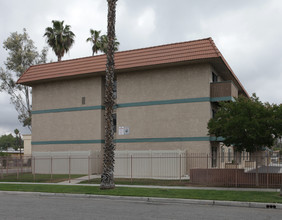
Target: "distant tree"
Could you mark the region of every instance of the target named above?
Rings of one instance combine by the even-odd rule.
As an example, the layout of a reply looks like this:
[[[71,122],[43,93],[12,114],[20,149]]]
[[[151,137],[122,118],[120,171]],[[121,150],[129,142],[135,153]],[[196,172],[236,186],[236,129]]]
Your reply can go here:
[[[16,84],[17,79],[32,65],[34,65],[42,63],[46,63],[47,52],[47,48],[43,48],[43,49],[40,55],[37,49],[34,45],[34,42],[30,38],[28,34],[24,28],[22,33],[12,32],[9,37],[4,41],[3,46],[8,52],[8,56],[6,60],[5,65],[6,69],[0,68],[0,92],[3,91],[7,92],[9,94],[11,102],[15,107],[18,113],[18,118],[21,123],[26,126],[31,130],[31,90],[28,86],[20,85]]]
[[[9,148],[14,148],[15,150],[16,146],[16,138],[11,134],[7,135],[2,135],[0,138],[0,148],[1,152],[3,150],[7,150]]]
[[[90,32],[91,36],[85,40],[88,42],[91,42],[92,44],[92,56],[93,56],[99,52],[105,53],[105,54],[107,53],[108,43],[108,39],[107,35],[100,35],[101,33],[101,31],[97,31],[97,30],[90,29]],[[114,39],[114,51],[118,51],[118,48],[120,43],[118,42],[116,36]]]
[[[274,105],[272,106],[274,117],[274,122],[273,126],[275,130],[276,137],[280,139],[281,141],[282,133],[282,104],[278,105]],[[281,147],[281,143],[280,141],[280,145]]]
[[[90,32],[91,36],[85,40],[88,42],[91,42],[92,46],[92,56],[96,55],[95,54],[95,53],[97,54],[100,50],[101,52],[101,37],[100,35],[101,31],[97,31],[97,30],[90,29]]]
[[[45,30],[44,38],[45,36],[48,44],[52,49],[55,53],[58,58],[58,61],[61,61],[61,59],[64,55],[64,54],[68,52],[74,43],[74,40],[75,34],[70,30],[71,26],[69,25],[65,25],[64,27],[64,21],[60,21],[54,20],[51,22],[53,23],[53,27],[47,27]]]
[[[274,106],[267,103],[263,103],[254,95],[250,98],[248,98],[241,96],[234,102],[222,102],[214,118],[211,119],[208,124],[209,134],[218,137],[223,137],[223,143],[227,146],[234,146],[237,152],[245,150],[249,152],[254,152],[262,150],[263,147],[272,147],[275,139],[281,135],[276,122],[277,119],[274,113]]]

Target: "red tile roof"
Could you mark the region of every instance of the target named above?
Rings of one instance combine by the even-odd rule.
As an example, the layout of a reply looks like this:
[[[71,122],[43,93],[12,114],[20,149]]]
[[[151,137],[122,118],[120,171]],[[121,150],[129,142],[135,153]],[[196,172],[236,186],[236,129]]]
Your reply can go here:
[[[132,50],[119,52],[115,52],[115,67],[117,71],[122,70],[129,70],[131,69],[151,67],[157,65],[171,65],[183,62],[196,61],[205,59],[219,58],[225,65],[229,71],[235,84],[236,84],[243,93],[247,94],[247,93],[219,51],[211,38],[204,39],[179,43],[158,46]],[[32,66],[20,77],[17,83],[21,84],[30,85],[41,81],[52,80],[68,77],[78,77],[84,75],[98,73],[104,73],[106,65],[106,55],[98,55],[89,57],[38,65]]]

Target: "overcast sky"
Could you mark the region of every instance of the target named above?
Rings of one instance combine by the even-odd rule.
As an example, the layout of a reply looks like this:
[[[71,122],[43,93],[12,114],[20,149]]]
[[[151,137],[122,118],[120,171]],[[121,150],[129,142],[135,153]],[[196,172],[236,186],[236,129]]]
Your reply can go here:
[[[276,0],[152,0],[118,0],[117,7],[116,34],[120,45],[119,50],[126,50],[211,37],[249,94],[255,93],[263,102],[282,103],[282,0]],[[47,45],[43,36],[45,28],[52,25],[51,20],[64,20],[65,24],[69,24],[76,36],[74,45],[70,52],[64,56],[62,60],[91,56],[91,44],[85,42],[89,35],[89,29],[102,30],[102,34],[106,34],[107,20],[107,0],[50,0],[46,1],[32,0],[0,0],[0,25],[1,29],[0,40],[0,64],[2,68],[8,54],[3,48],[3,42],[11,33],[16,31],[21,32],[24,27],[39,50]],[[17,119],[17,113],[10,103],[9,98],[5,93],[0,93],[0,135],[12,132],[16,127],[23,133],[30,133],[27,129],[22,128]],[[48,53],[48,60],[57,61],[51,48]]]

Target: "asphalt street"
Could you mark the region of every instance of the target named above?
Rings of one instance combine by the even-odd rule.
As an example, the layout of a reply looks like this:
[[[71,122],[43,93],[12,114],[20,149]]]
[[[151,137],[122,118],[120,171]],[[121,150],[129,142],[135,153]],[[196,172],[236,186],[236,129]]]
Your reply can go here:
[[[239,207],[217,206],[208,205],[188,204],[144,201],[119,199],[112,200],[107,198],[85,198],[73,196],[66,197],[29,194],[8,194],[2,193],[0,199],[0,219],[87,219],[97,219],[101,220],[106,219],[108,220],[113,219],[117,220],[134,219],[207,219],[214,219],[218,220],[223,219],[231,219],[241,220],[246,219],[250,220],[255,219],[280,220],[282,215],[282,211],[277,209],[255,208]]]

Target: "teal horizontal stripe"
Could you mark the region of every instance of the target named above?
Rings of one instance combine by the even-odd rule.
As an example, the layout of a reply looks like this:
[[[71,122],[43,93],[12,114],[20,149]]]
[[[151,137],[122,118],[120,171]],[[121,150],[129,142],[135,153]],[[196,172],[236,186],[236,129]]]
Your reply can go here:
[[[229,96],[227,97],[217,97],[213,98],[207,97],[196,98],[180,99],[171,100],[151,101],[142,102],[124,103],[118,104],[114,107],[117,108],[135,107],[144,106],[160,105],[171,104],[191,103],[202,102],[210,102],[231,101],[235,101],[234,97]],[[51,113],[68,112],[77,111],[94,110],[98,110],[105,109],[105,107],[101,105],[97,106],[77,107],[70,108],[52,109],[42,110],[38,110],[32,111],[32,114],[40,114]]]
[[[187,103],[200,102],[208,102],[210,101],[210,97],[200,97],[202,98],[197,98],[179,99],[170,100],[152,101],[141,102],[127,103],[117,104],[117,108],[131,107],[146,106],[156,105],[173,104]]]
[[[78,111],[95,110],[104,109],[104,106],[100,105],[98,106],[93,106],[79,107],[67,108],[55,109],[39,110],[32,111],[32,114],[41,114],[50,113],[67,112]]]
[[[46,145],[63,144],[89,144],[104,143],[104,140],[64,140],[62,141],[38,141],[32,142],[32,145]]]
[[[210,137],[210,141],[221,141],[221,142],[225,140],[223,137]]]
[[[234,97],[230,96],[225,96],[227,97],[215,97],[210,99],[211,102],[215,102],[226,101],[235,101]]]
[[[221,137],[215,138],[217,137],[211,137],[207,136],[205,137],[178,137],[158,138],[141,138],[121,139],[117,139],[116,138],[115,143],[135,143],[154,142],[180,142],[199,141],[221,141],[225,140]],[[103,140],[66,140],[62,141],[42,141],[32,142],[32,145],[45,145],[64,144],[88,144],[105,143],[105,141]]]
[[[116,143],[131,143],[148,142],[178,142],[195,141],[210,141],[210,137],[170,137],[168,138],[142,138],[124,139],[116,139]]]

